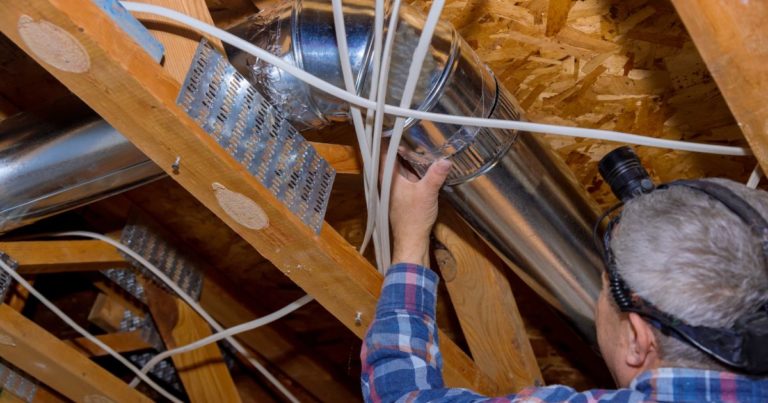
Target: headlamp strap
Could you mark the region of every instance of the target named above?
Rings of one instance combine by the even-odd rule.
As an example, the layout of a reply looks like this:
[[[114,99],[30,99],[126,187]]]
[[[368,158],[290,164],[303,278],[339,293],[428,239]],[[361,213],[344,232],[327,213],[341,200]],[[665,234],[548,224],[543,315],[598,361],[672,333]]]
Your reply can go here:
[[[633,293],[633,306],[625,311],[636,313],[644,317],[654,326],[666,334],[679,339],[684,342],[691,344],[724,364],[755,374],[763,374],[768,373],[768,312],[763,308],[741,317],[736,322],[731,328],[724,329],[690,325],[679,319],[661,311],[650,303]]]

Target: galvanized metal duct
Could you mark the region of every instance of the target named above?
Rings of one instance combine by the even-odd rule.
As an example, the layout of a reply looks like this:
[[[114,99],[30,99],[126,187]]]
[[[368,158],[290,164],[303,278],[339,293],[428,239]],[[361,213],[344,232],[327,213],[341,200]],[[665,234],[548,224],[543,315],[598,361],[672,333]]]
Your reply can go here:
[[[44,109],[19,114],[0,122],[0,234],[49,216],[93,202],[141,185],[161,177],[165,174],[117,131],[74,99],[66,99]]]
[[[401,154],[420,173],[436,158],[448,157],[455,163],[443,195],[475,230],[504,258],[512,263],[518,274],[543,297],[567,316],[587,339],[594,340],[594,304],[600,288],[601,261],[591,240],[591,226],[597,219],[585,193],[559,159],[533,135],[523,132],[452,125],[410,119],[402,141],[409,147]],[[492,73],[449,24],[441,24],[435,34],[412,106],[425,111],[501,119],[521,119],[522,111],[512,96],[498,84]],[[266,10],[232,29],[233,33],[279,56],[290,63],[342,88],[343,84],[330,2],[322,0],[291,0],[270,10]],[[230,62],[274,104],[282,108],[296,127],[313,128],[348,119],[348,104],[318,91],[267,63],[233,48],[227,48]],[[345,20],[353,70],[359,93],[367,96],[372,68],[373,11],[371,2],[362,0],[344,0]],[[424,19],[411,7],[403,6],[392,60],[387,103],[397,105]]]

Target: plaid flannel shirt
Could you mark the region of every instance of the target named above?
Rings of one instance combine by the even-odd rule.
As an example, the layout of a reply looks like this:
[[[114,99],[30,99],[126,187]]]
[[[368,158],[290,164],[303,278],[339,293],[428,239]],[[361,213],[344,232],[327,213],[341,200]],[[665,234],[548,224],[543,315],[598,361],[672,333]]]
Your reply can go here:
[[[364,341],[361,354],[363,366],[361,380],[365,402],[518,402],[644,402],[648,401],[683,402],[721,401],[726,402],[768,402],[768,379],[761,380],[724,372],[675,368],[662,368],[642,373],[625,389],[613,390],[594,390],[578,392],[568,386],[529,387],[516,394],[500,398],[489,398],[466,389],[445,388],[441,372],[442,361],[438,345],[435,313],[438,276],[429,269],[413,264],[397,264],[390,268],[385,279],[375,318]]]

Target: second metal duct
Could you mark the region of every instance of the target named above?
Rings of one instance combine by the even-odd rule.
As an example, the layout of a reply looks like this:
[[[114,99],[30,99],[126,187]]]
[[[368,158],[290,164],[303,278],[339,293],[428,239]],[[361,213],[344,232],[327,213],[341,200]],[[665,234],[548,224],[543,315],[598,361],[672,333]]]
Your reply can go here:
[[[601,261],[591,239],[591,227],[596,218],[584,191],[550,149],[529,133],[409,120],[403,139],[408,149],[402,155],[421,173],[434,159],[448,157],[455,163],[443,195],[474,229],[504,258],[509,261],[523,279],[549,302],[565,314],[588,339],[594,340],[594,304],[600,289]],[[436,31],[430,52],[427,56],[412,107],[425,111],[519,121],[522,112],[513,97],[504,89],[465,41],[448,24],[441,24]],[[343,87],[330,3],[319,0],[292,0],[256,16],[233,29],[234,33],[327,81]],[[230,62],[276,105],[282,107],[296,127],[318,127],[348,118],[348,104],[319,92],[261,60],[228,47]],[[372,68],[373,9],[371,3],[363,0],[344,0],[345,20],[352,64],[359,94],[367,95]],[[424,19],[413,8],[402,6],[390,73],[387,103],[397,105]]]
[[[0,234],[49,216],[90,203],[147,183],[164,176],[164,172],[145,156],[117,131],[75,99],[67,98],[47,107],[13,116],[0,123]]]

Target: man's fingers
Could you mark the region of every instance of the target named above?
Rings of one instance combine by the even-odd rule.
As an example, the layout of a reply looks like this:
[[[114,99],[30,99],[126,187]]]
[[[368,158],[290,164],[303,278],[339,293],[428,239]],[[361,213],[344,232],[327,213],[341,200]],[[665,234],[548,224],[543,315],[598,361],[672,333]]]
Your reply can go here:
[[[434,162],[429,168],[422,180],[431,191],[438,192],[445,181],[450,171],[452,165],[450,161],[445,159],[441,159]]]

